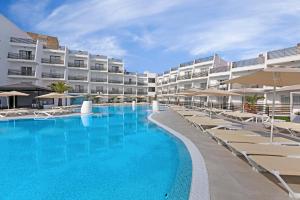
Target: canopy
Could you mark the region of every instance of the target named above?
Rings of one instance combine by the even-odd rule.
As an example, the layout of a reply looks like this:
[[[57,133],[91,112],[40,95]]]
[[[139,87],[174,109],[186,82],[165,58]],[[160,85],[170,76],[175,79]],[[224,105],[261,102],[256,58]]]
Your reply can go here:
[[[45,99],[60,98],[74,98],[74,96],[71,96],[64,93],[57,93],[53,92],[52,93],[44,94],[46,95],[37,96],[36,98],[41,99]]]
[[[203,90],[199,89],[189,90],[186,91],[186,96],[240,96],[240,94],[224,90],[220,90],[211,88]],[[192,92],[193,91],[195,92]]]
[[[288,86],[277,89],[278,93],[279,92],[291,91],[300,90],[300,85],[291,85],[293,86]]]
[[[300,69],[291,68],[287,68],[271,67],[273,68],[268,68],[261,70],[255,72],[244,76],[242,76],[222,82],[226,84],[231,83],[247,84],[249,85],[253,84],[258,85],[273,86],[278,87],[294,85],[300,84],[300,79],[299,77],[300,73]]]
[[[273,86],[273,94],[272,111],[271,132],[270,136],[271,140],[271,142],[273,141],[274,121],[274,117],[275,113],[274,111],[275,105],[276,87],[278,87],[296,85],[300,84],[300,69],[291,68],[271,67],[273,68],[268,68],[243,76],[224,81],[224,83],[228,84],[229,83],[249,84],[262,85],[269,86]]]
[[[24,93],[16,91],[11,91],[7,92],[1,92],[0,95],[2,97],[7,97],[7,105],[9,109],[9,104],[8,97],[13,96],[13,106],[15,109],[15,96],[29,96],[29,94]]]
[[[51,90],[49,88],[43,87],[36,85],[35,85],[30,82],[22,82],[13,84],[5,85],[0,86],[0,91],[46,91],[50,92]]]
[[[241,88],[239,89],[231,89],[231,91],[236,93],[243,94],[263,94],[268,91],[271,91],[263,88]]]

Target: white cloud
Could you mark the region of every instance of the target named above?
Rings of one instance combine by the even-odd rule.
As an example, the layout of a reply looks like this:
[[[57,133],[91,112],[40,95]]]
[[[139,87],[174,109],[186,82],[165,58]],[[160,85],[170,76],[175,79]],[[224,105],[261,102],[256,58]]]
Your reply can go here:
[[[126,50],[122,49],[119,44],[119,43],[115,37],[111,36],[106,36],[108,37],[94,38],[87,38],[78,42],[76,42],[70,43],[70,48],[85,50],[89,51],[91,53],[96,54],[100,54],[98,53],[112,57],[122,57],[126,55]]]
[[[37,23],[41,20],[42,20],[45,14],[45,10],[49,2],[49,0],[20,0],[15,2],[9,6],[9,12],[13,14],[17,19],[23,23],[25,23],[28,25],[33,25]]]

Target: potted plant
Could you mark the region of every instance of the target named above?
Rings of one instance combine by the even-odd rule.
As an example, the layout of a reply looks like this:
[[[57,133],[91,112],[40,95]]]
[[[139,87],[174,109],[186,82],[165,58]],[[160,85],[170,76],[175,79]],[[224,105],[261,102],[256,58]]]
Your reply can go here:
[[[257,113],[257,110],[256,105],[258,100],[263,99],[264,99],[264,96],[252,95],[254,96],[246,96],[246,102],[244,106],[244,110],[247,112],[253,113]]]
[[[62,81],[57,81],[59,82],[54,82],[49,85],[49,86],[51,89],[53,91],[57,93],[60,93],[61,94],[66,92],[72,88],[64,82]],[[62,100],[60,97],[58,100],[58,106],[62,106]]]

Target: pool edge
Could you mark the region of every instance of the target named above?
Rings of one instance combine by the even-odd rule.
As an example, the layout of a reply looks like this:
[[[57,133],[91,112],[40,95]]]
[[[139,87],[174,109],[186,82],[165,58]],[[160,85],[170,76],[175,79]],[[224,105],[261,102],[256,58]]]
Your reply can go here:
[[[148,120],[160,127],[164,129],[182,141],[188,150],[190,154],[192,161],[192,179],[189,197],[189,200],[209,200],[210,198],[209,185],[208,180],[208,176],[206,167],[205,162],[202,155],[194,143],[182,134],[163,124],[152,118],[152,116],[156,113],[152,113],[148,116]]]

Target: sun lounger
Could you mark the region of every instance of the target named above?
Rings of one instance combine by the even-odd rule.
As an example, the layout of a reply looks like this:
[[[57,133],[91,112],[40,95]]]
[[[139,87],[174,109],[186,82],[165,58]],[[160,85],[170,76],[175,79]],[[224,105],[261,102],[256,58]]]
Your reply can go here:
[[[285,178],[291,176],[300,178],[300,159],[298,158],[272,156],[251,155],[250,157],[249,155],[250,163],[253,167],[259,171],[266,171],[274,175],[289,193],[289,197],[296,199],[300,199],[300,193],[295,192],[288,184]]]
[[[6,110],[0,111],[0,117],[2,118],[6,117],[19,116],[26,115],[30,114],[30,111],[26,109],[10,109]]]
[[[285,130],[292,135],[295,136],[299,135],[300,131],[300,124],[292,122],[279,121],[275,121],[274,123],[274,127],[280,130]],[[268,122],[267,124],[270,126],[270,125]]]
[[[267,144],[261,144],[241,143],[229,143],[228,145],[232,151],[238,154],[244,155],[246,157],[249,155],[264,155],[275,156],[296,157],[300,157],[300,146],[279,145]]]
[[[205,133],[206,129],[217,128],[226,128],[230,129],[230,128],[232,124],[231,122],[226,121],[222,119],[214,119],[204,116],[198,116],[194,117],[187,117],[186,119],[190,121],[191,123]]]
[[[258,144],[263,143],[261,144],[266,144],[270,143],[270,138],[261,136],[259,135],[251,135],[233,134],[226,134],[228,135],[222,134],[215,134],[214,137],[218,142],[226,145],[229,143],[249,143]],[[273,140],[273,144],[284,144],[289,145],[287,144],[294,145],[298,145],[300,144],[296,142],[282,137],[274,137]]]
[[[184,110],[180,111],[177,111],[178,114],[184,117],[187,116],[192,116],[203,115],[203,113],[198,111],[190,110]]]

